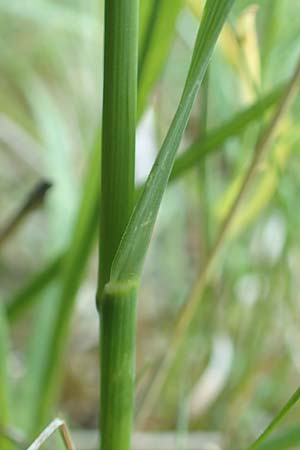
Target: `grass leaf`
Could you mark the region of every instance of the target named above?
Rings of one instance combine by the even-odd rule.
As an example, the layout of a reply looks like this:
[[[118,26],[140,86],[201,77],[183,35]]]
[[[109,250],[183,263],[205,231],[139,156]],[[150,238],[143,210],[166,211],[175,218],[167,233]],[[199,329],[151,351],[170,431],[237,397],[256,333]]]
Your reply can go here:
[[[18,319],[18,317],[22,315],[22,313],[32,306],[37,300],[38,294],[58,275],[60,271],[62,266],[63,256],[61,255],[52,260],[40,271],[21,288],[18,292],[5,302],[6,306],[6,311],[9,322],[13,322]]]
[[[139,91],[138,117],[140,117],[145,108],[146,102],[155,82],[160,74],[163,67],[166,62],[166,58],[172,41],[174,37],[176,21],[179,13],[183,5],[183,0],[174,0],[171,2],[168,0],[154,0],[148,13],[147,19],[147,26],[144,26],[143,38],[140,43],[139,60],[139,73],[138,77]],[[150,2],[142,2],[143,5]],[[143,10],[146,9],[144,5]]]
[[[281,421],[300,398],[300,387],[298,387],[294,393],[283,407],[271,422],[269,425],[263,432],[246,450],[254,450],[258,448],[274,430],[278,425]]]
[[[260,450],[284,450],[290,448],[296,448],[300,443],[300,429],[298,424],[296,425],[290,426],[282,431],[277,433],[271,438],[269,438],[260,443],[257,448]]]
[[[49,333],[44,333],[43,342],[41,342],[39,326],[37,326],[35,339],[39,340],[38,357],[32,359],[34,366],[29,376],[28,386],[36,385],[33,393],[35,397],[28,400],[27,409],[27,416],[29,420],[28,428],[30,436],[42,427],[46,421],[56,397],[56,391],[58,387],[57,380],[60,374],[61,361],[66,341],[70,317],[86,264],[95,235],[98,221],[98,210],[96,205],[99,193],[99,169],[100,163],[99,140],[97,136],[96,142],[92,151],[86,176],[83,192],[70,241],[69,249],[64,259],[64,263],[60,274],[61,280],[56,306],[52,319],[52,326],[48,328]]]
[[[241,134],[247,126],[262,117],[267,110],[278,102],[286,87],[286,83],[275,88],[270,92],[246,108],[240,111],[227,121],[218,127],[208,132],[206,136],[197,140],[185,151],[177,157],[170,178],[171,180],[176,179],[193,167],[206,156],[212,152],[217,150],[230,138]]]

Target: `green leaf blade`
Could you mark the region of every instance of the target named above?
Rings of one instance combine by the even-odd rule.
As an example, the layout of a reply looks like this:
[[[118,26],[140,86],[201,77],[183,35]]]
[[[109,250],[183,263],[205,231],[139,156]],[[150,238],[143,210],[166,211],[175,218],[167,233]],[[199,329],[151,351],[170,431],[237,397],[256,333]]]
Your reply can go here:
[[[15,294],[6,303],[6,312],[8,321],[11,323],[15,322],[22,314],[25,310],[30,309],[37,300],[38,295],[59,273],[62,267],[63,257],[64,255],[61,254],[54,258],[40,271],[31,279]]]
[[[281,421],[295,404],[299,401],[300,397],[300,388],[299,386],[286,403],[275,417],[267,427],[258,437],[246,450],[254,450],[258,448],[267,438],[274,430]]]
[[[140,23],[142,27],[141,32],[139,58],[138,91],[138,111],[137,116],[140,117],[144,111],[149,95],[165,64],[168,53],[175,34],[176,27],[175,27],[178,16],[184,4],[183,0],[174,0],[171,2],[168,0],[153,0],[151,5],[149,2],[141,2],[141,18]]]
[[[240,111],[220,126],[213,129],[206,134],[205,137],[197,140],[185,151],[177,157],[169,180],[174,180],[180,177],[187,171],[191,169],[207,155],[216,150],[230,138],[241,134],[247,126],[256,121],[263,116],[266,111],[278,102],[287,84],[283,84],[278,86],[264,96],[248,107]]]

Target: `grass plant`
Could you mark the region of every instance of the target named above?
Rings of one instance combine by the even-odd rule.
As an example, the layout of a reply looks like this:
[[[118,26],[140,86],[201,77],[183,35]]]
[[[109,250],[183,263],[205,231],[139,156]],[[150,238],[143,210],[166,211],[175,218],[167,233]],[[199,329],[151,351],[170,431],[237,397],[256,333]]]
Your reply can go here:
[[[197,93],[202,81],[219,34],[234,1],[207,2],[203,18],[197,37],[190,67],[179,105],[157,158],[132,214],[134,195],[134,160],[137,53],[137,5],[129,0],[106,4],[105,17],[105,46],[102,157],[102,172],[100,246],[100,270],[97,296],[101,321],[101,448],[107,450],[126,450],[131,448],[131,441],[134,399],[136,303],[139,280],[142,266],[163,194],[169,178],[179,144],[184,132]]]
[[[27,7],[0,0],[1,84],[0,140],[3,184],[17,185],[15,198],[23,196],[23,184],[41,179],[53,180],[53,186],[39,211],[30,204],[4,228],[0,265],[3,270],[3,302],[0,306],[0,448],[10,449],[10,425],[23,428],[22,442],[40,445],[35,438],[57,413],[60,396],[73,316],[79,291],[94,250],[98,245],[97,291],[94,312],[100,317],[100,418],[101,450],[130,450],[133,427],[181,428],[177,434],[188,433],[188,427],[221,429],[230,448],[283,450],[299,444],[300,438],[295,426],[273,434],[289,412],[295,424],[299,418],[293,407],[299,399],[299,388],[284,405],[290,394],[290,380],[297,375],[297,316],[298,232],[300,221],[295,206],[298,200],[299,160],[297,124],[299,120],[299,102],[290,102],[298,92],[300,64],[291,72],[299,53],[298,29],[290,18],[300,13],[297,2],[261,0],[255,9],[251,0],[144,0],[104,0],[102,123],[95,111],[100,101],[99,53],[99,3],[80,0],[58,4],[29,0]],[[212,355],[211,342],[223,334],[233,347],[233,362],[211,407],[190,421],[184,405]],[[150,172],[144,183],[136,184],[136,136],[150,113],[154,116],[151,132],[159,146]],[[152,294],[155,323],[137,329],[137,307],[148,299]],[[145,333],[151,341],[152,326],[160,329],[164,350],[153,342],[153,355],[144,350]],[[262,254],[270,235],[264,232],[270,221],[277,234],[268,257]],[[15,253],[16,270],[26,282],[11,281],[10,255]],[[257,420],[265,416],[270,425],[247,447],[257,432]],[[20,344],[21,368],[15,377],[9,377]],[[58,419],[43,431],[44,437],[64,423]],[[145,286],[154,273],[156,288]],[[169,212],[173,202],[179,203],[174,216]],[[192,248],[196,262],[185,264],[193,258],[185,248]],[[168,272],[168,263],[177,272],[173,279]],[[283,239],[282,246],[276,259],[273,253]],[[137,377],[140,397],[135,405]],[[176,233],[181,220],[188,226]],[[135,370],[137,350],[140,378]],[[256,299],[246,297],[257,289]],[[32,265],[22,263],[30,255]],[[22,43],[22,52],[17,49],[15,42]],[[273,320],[272,309],[280,316]]]

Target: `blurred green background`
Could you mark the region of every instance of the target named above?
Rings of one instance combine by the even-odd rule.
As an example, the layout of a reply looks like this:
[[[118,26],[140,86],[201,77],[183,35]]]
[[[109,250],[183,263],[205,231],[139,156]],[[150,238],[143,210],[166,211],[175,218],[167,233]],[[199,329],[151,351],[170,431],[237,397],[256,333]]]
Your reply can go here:
[[[70,303],[62,339],[66,343],[57,376],[53,416],[61,414],[74,429],[96,429],[98,421],[98,321],[95,303],[97,268],[96,234],[92,224],[85,235],[78,233],[87,211],[79,208],[83,189],[87,195],[89,159],[101,121],[103,33],[103,3],[98,0],[0,0],[0,141],[1,231],[21,209],[33,188],[43,179],[53,183],[45,197],[1,243],[0,265],[1,325],[0,411],[2,428],[11,425],[25,431],[34,429],[35,406],[41,396],[41,381],[45,355],[51,346],[51,336],[60,302]],[[197,314],[155,407],[141,426],[145,430],[184,432],[191,430],[220,432],[225,445],[244,446],[265,427],[291,394],[299,382],[300,361],[299,300],[300,246],[299,242],[300,214],[299,203],[300,181],[299,124],[300,104],[298,94],[279,124],[273,144],[253,181],[233,222],[230,234],[219,257],[213,276],[207,286]],[[164,198],[148,256],[140,294],[138,328],[137,371],[139,375],[138,395],[144,390],[153,367],[166,346],[172,322],[200,268],[204,266],[208,251],[239,187],[240,179],[249,164],[257,136],[267,117],[266,113],[224,143],[200,164],[170,186]],[[300,51],[300,3],[296,0],[262,0],[257,2],[237,0],[210,65],[206,91],[201,91],[188,126],[181,152],[202,134],[209,133],[289,78]],[[137,131],[137,185],[145,179],[174,113],[185,78],[203,4],[200,0],[164,2],[157,27],[149,27],[154,0],[141,0],[140,57],[139,125]],[[69,256],[36,294],[21,291],[47,267],[67,252]],[[296,406],[281,427],[297,449],[300,443],[299,410]],[[25,306],[15,320],[6,317],[5,308],[21,293]],[[202,116],[206,93],[208,97],[205,131]],[[80,240],[86,251],[75,249],[74,242]],[[145,37],[151,30],[150,49],[145,45]],[[97,197],[89,201],[97,205]]]

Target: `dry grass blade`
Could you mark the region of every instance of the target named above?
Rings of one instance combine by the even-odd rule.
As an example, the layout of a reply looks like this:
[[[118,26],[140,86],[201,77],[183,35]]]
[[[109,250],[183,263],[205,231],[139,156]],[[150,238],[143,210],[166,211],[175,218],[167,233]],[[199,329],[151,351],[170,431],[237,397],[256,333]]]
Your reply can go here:
[[[56,418],[48,425],[34,441],[26,450],[38,450],[48,439],[55,431],[59,430],[64,443],[67,450],[76,450],[74,445],[69,431],[67,426],[63,420]]]
[[[141,403],[138,415],[138,422],[142,424],[151,413],[167,377],[170,368],[174,360],[177,349],[186,333],[195,315],[202,294],[211,274],[218,255],[227,237],[233,219],[239,207],[244,195],[257,171],[258,166],[265,154],[272,139],[277,126],[282,116],[286,110],[293,95],[299,78],[300,70],[300,62],[298,62],[293,75],[277,107],[275,112],[268,125],[259,136],[254,151],[251,163],[244,177],[239,191],[230,209],[221,226],[217,237],[208,256],[206,265],[196,281],[189,296],[179,312],[175,324],[168,346],[168,350],[163,357],[153,377],[149,387]]]

